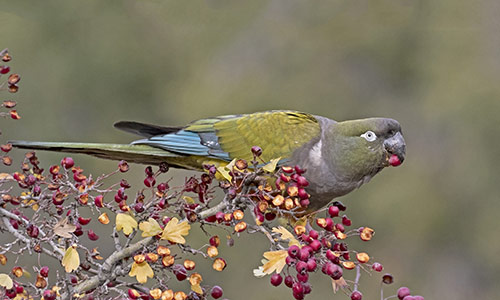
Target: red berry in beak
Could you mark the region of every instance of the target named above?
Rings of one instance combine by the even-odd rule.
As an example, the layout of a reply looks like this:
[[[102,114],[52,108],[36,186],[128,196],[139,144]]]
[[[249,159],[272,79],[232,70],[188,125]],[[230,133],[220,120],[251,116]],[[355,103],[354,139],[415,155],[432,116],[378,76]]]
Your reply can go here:
[[[389,159],[389,164],[394,167],[396,167],[400,165],[401,164],[401,160],[399,159],[397,155],[393,154]]]

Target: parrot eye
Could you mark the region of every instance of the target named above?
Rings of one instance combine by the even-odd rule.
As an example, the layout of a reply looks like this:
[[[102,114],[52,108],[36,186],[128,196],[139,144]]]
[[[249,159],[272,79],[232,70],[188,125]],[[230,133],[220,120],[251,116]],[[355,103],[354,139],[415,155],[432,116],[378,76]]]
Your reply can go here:
[[[377,137],[375,133],[371,131],[368,131],[366,132],[359,137],[361,137],[365,138],[367,141],[371,142],[375,141]]]

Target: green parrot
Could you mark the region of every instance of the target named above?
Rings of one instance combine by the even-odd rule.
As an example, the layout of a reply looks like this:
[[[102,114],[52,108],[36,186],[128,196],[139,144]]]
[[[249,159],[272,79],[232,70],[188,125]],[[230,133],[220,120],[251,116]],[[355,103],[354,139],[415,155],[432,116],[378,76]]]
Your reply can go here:
[[[107,144],[11,141],[13,147],[88,154],[102,158],[145,164],[159,164],[164,162],[173,167],[197,170],[203,170],[203,164],[220,164],[229,162],[235,158],[250,160],[254,157],[250,149],[254,146],[259,146],[264,150],[261,157],[266,161],[280,157],[279,165],[298,165],[307,170],[305,176],[310,183],[306,190],[311,196],[310,210],[321,208],[333,199],[346,194],[359,187],[387,166],[397,166],[402,163],[405,157],[405,144],[400,125],[396,120],[385,118],[372,118],[339,122],[323,117],[296,111],[267,111],[249,114],[222,116],[198,120],[181,127],[169,127],[126,121],[116,123],[114,127],[145,137],[130,144]]]

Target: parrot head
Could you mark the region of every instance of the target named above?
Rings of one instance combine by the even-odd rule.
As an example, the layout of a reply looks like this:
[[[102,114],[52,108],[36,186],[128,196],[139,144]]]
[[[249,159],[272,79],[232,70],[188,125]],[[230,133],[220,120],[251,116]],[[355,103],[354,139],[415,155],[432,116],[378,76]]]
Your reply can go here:
[[[390,166],[398,166],[404,161],[406,146],[401,130],[401,126],[396,120],[385,118],[367,118],[369,119],[353,120],[336,123],[329,132],[330,136],[328,140],[332,141],[330,154],[332,163],[331,168],[337,171],[336,174],[342,174],[344,180],[352,181],[361,180],[361,184],[367,181],[385,167]]]

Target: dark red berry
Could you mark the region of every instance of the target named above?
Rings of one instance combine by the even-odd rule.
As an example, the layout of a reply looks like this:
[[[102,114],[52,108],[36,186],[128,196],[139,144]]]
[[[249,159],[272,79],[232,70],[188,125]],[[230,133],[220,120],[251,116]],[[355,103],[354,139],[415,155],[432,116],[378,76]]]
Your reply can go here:
[[[296,271],[301,274],[305,274],[306,273],[308,268],[307,263],[303,261],[299,261],[298,263],[297,261],[296,267]]]
[[[211,295],[214,299],[218,299],[218,298],[222,297],[223,293],[223,292],[222,288],[218,286],[213,286],[215,287],[212,287],[211,291]]]
[[[5,65],[1,65],[3,66],[0,66],[0,74],[6,74],[10,71],[10,67]]]
[[[286,275],[284,282],[287,287],[291,288],[293,286],[294,280],[292,276],[288,275],[287,277]]]
[[[261,156],[262,154],[262,148],[258,146],[253,146],[251,149],[252,153],[256,156]]]
[[[351,226],[352,223],[350,219],[345,215],[343,215],[342,220],[342,224],[346,226]]]
[[[176,277],[178,281],[182,281],[186,279],[187,277],[187,271],[183,265],[177,264],[172,267],[173,272]]]
[[[144,185],[147,187],[153,187],[156,183],[156,181],[154,177],[150,176],[149,176],[144,179]]]
[[[89,229],[88,234],[88,238],[93,241],[95,241],[99,239],[99,236],[91,229]]]
[[[358,291],[354,291],[351,295],[350,298],[351,296],[351,300],[362,300],[362,293]]]
[[[61,164],[65,169],[69,169],[73,167],[74,165],[74,160],[70,157],[65,157],[61,160]]]
[[[308,260],[306,264],[307,264],[307,271],[310,272],[314,272],[316,270],[317,264],[315,259],[313,258],[312,258]]]
[[[283,279],[281,275],[277,273],[276,273],[271,276],[270,281],[273,286],[278,286],[282,283]]]
[[[46,278],[47,277],[48,277],[49,272],[49,268],[48,266],[44,266],[40,269],[39,273],[41,276]]]

